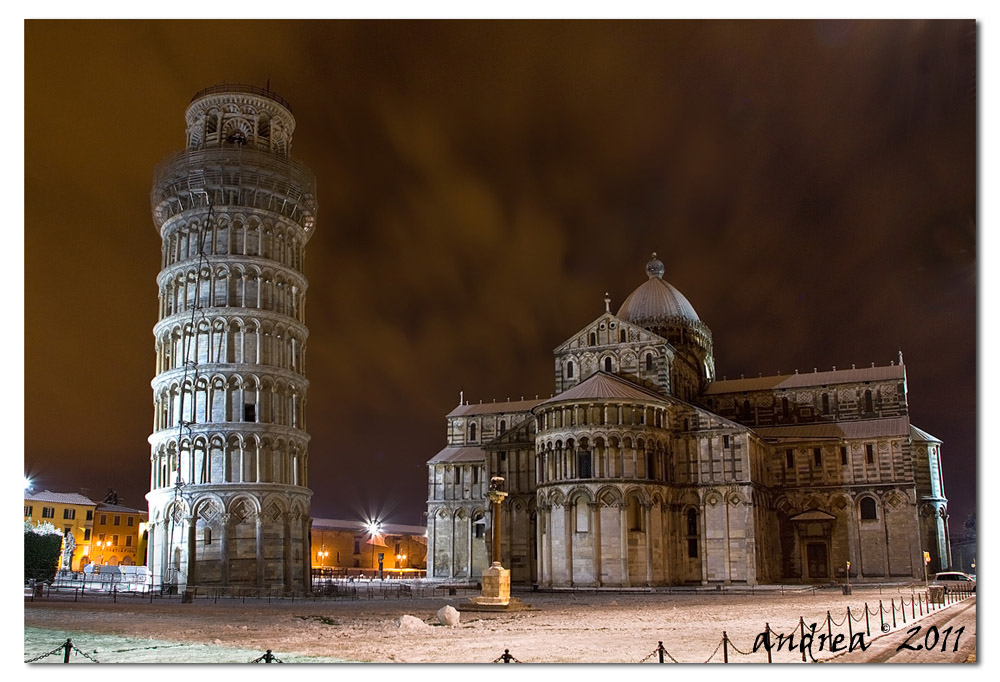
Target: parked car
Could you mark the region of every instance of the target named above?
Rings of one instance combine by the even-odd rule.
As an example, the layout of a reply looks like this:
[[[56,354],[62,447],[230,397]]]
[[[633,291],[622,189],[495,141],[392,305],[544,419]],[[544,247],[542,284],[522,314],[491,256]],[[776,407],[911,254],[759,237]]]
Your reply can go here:
[[[950,571],[948,572],[940,572],[936,574],[931,586],[943,586],[946,594],[950,589],[956,591],[966,591],[976,592],[976,580],[972,576],[961,572]]]

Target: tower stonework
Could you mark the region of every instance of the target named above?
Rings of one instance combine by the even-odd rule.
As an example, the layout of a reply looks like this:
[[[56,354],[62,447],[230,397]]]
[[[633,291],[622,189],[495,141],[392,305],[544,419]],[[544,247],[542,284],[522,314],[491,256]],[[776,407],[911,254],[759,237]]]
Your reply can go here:
[[[151,197],[153,219],[162,241],[158,321],[154,328],[157,373],[152,381],[154,410],[149,503],[148,564],[155,588],[250,587],[301,593],[310,587],[310,498],[305,410],[308,384],[304,371],[306,344],[304,250],[316,224],[315,176],[289,156],[295,123],[289,104],[271,91],[250,86],[224,85],[197,92],[186,110],[186,149],[165,159],[156,168]]]

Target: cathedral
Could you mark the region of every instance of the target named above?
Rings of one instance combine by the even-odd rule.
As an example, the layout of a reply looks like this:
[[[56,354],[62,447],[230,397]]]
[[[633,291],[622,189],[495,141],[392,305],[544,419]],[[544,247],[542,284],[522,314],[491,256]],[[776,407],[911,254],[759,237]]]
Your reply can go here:
[[[910,423],[903,354],[887,365],[729,380],[716,379],[712,334],[683,294],[664,280],[664,265],[654,255],[645,268],[646,278],[612,314],[607,296],[604,312],[554,350],[555,394],[551,398],[484,404],[461,403],[447,415],[447,446],[428,461],[428,578],[477,580],[494,559],[510,569],[512,582],[545,588],[810,583],[844,579],[877,581],[923,577],[926,552],[931,573],[951,565],[939,441]],[[492,477],[502,477],[508,495],[501,516],[502,557],[490,557],[493,520],[486,494]]]

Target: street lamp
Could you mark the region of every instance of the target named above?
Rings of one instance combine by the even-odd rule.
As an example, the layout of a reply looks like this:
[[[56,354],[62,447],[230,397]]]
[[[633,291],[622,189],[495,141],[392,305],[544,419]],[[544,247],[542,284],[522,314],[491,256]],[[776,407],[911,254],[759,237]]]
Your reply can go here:
[[[365,527],[370,536],[369,542],[372,544],[372,554],[373,576],[374,578],[375,564],[375,548],[376,544],[375,537],[382,534],[382,523],[377,519],[366,521]]]

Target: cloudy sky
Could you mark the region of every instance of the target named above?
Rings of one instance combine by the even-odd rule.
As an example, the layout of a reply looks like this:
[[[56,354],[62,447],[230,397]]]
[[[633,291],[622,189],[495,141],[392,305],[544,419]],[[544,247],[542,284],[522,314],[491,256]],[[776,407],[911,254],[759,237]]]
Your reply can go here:
[[[550,395],[554,387],[552,349],[603,311],[606,290],[614,308],[644,279],[643,266],[653,250],[713,333],[719,377],[889,364],[904,352],[912,422],[941,439],[953,529],[975,509],[977,224],[976,208],[977,26],[970,21],[491,21],[28,21],[25,25],[25,385],[24,460],[40,489],[116,491],[139,507],[148,488],[159,239],[150,217],[149,194],[154,164],[184,146],[184,110],[195,91],[221,82],[266,85],[290,102],[297,122],[292,155],[315,171],[320,205],[318,227],[307,248],[310,471],[314,516],[351,518],[378,511],[390,522],[420,523],[426,497],[426,461],[445,444],[445,414],[457,404],[460,389],[471,402]]]

